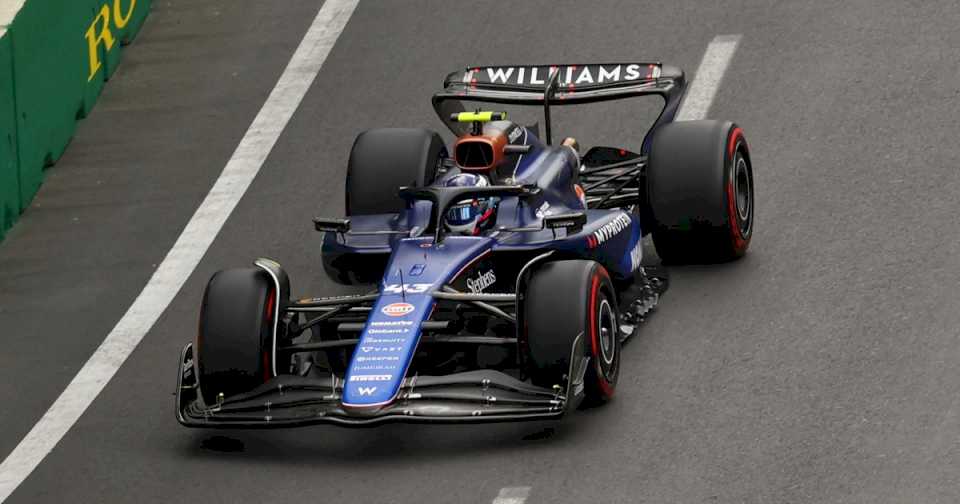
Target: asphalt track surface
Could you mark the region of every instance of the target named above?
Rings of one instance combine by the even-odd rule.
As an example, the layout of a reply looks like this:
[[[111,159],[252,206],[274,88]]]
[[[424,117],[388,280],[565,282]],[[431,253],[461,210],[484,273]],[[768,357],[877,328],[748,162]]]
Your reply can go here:
[[[956,287],[960,282],[960,221],[956,217],[960,156],[956,133],[960,91],[960,6],[950,2],[853,1],[840,4],[668,1],[654,2],[423,2],[361,2],[314,83],[254,182],[181,292],[92,406],[7,502],[269,502],[313,500],[357,502],[491,502],[506,487],[529,487],[527,502],[953,502],[960,500],[960,340]],[[211,449],[211,432],[183,429],[172,418],[177,351],[192,337],[204,282],[215,270],[265,256],[279,259],[292,275],[295,294],[343,292],[322,276],[310,216],[341,214],[346,157],[356,132],[375,126],[441,126],[428,103],[446,73],[469,64],[660,59],[694,72],[709,41],[721,34],[743,35],[708,117],[734,119],[745,129],[752,148],[757,190],[757,229],[747,258],[724,266],[674,268],[671,290],[636,341],[627,346],[617,399],[609,405],[572,414],[561,423],[481,426],[392,426],[354,431],[332,427],[228,433],[242,452]],[[0,248],[0,402],[0,452],[5,458],[52,403],[139,293],[223,168],[321,6],[317,1],[158,1],[143,31],[38,196]],[[583,116],[575,131],[584,141],[633,126],[603,113]]]

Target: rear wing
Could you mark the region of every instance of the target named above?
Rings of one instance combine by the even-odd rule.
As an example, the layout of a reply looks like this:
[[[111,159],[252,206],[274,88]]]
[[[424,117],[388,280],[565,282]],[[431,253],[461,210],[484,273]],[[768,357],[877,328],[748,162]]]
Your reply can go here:
[[[550,144],[550,118],[549,109],[551,105],[580,104],[622,99],[647,95],[658,95],[664,98],[664,107],[655,123],[645,137],[643,151],[647,150],[652,133],[659,125],[673,121],[685,89],[685,75],[679,68],[658,63],[606,63],[602,64],[578,64],[468,67],[462,71],[449,74],[444,81],[443,90],[433,96],[432,103],[441,120],[457,135],[465,134],[464,125],[449,123],[450,115],[464,110],[463,101],[469,101],[521,105],[544,105],[546,140]]]

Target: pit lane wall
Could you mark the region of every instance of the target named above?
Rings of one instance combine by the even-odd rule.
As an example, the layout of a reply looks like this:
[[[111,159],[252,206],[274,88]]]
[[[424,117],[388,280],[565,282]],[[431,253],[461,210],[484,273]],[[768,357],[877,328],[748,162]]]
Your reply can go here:
[[[60,158],[75,130],[76,123],[90,112],[104,85],[119,65],[123,46],[132,41],[149,13],[151,0],[0,0],[0,136],[0,241],[22,211],[27,207],[42,183],[44,170]],[[102,131],[105,137],[116,135],[117,131]]]

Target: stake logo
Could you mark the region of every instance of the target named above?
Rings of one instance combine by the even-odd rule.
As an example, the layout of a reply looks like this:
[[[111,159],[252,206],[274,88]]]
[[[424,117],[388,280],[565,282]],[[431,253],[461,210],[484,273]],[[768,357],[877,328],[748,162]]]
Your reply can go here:
[[[400,302],[398,303],[392,303],[382,308],[381,312],[385,315],[392,317],[398,317],[406,315],[415,311],[415,306],[409,303]]]

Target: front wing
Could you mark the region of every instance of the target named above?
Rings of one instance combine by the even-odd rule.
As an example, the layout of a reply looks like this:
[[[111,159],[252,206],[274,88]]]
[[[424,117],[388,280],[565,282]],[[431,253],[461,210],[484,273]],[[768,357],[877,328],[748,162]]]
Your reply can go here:
[[[532,385],[495,370],[474,370],[443,376],[418,376],[406,378],[395,401],[378,408],[348,408],[341,404],[344,380],[333,375],[321,378],[284,375],[273,378],[251,392],[224,399],[212,407],[205,405],[199,395],[199,384],[194,370],[192,345],[188,344],[181,353],[176,398],[178,421],[185,426],[205,428],[283,428],[327,423],[348,426],[367,426],[394,422],[417,423],[477,423],[556,419],[579,403],[583,395],[583,381],[588,359],[584,357],[572,360],[570,376],[576,377],[564,386],[556,385],[553,390]]]

